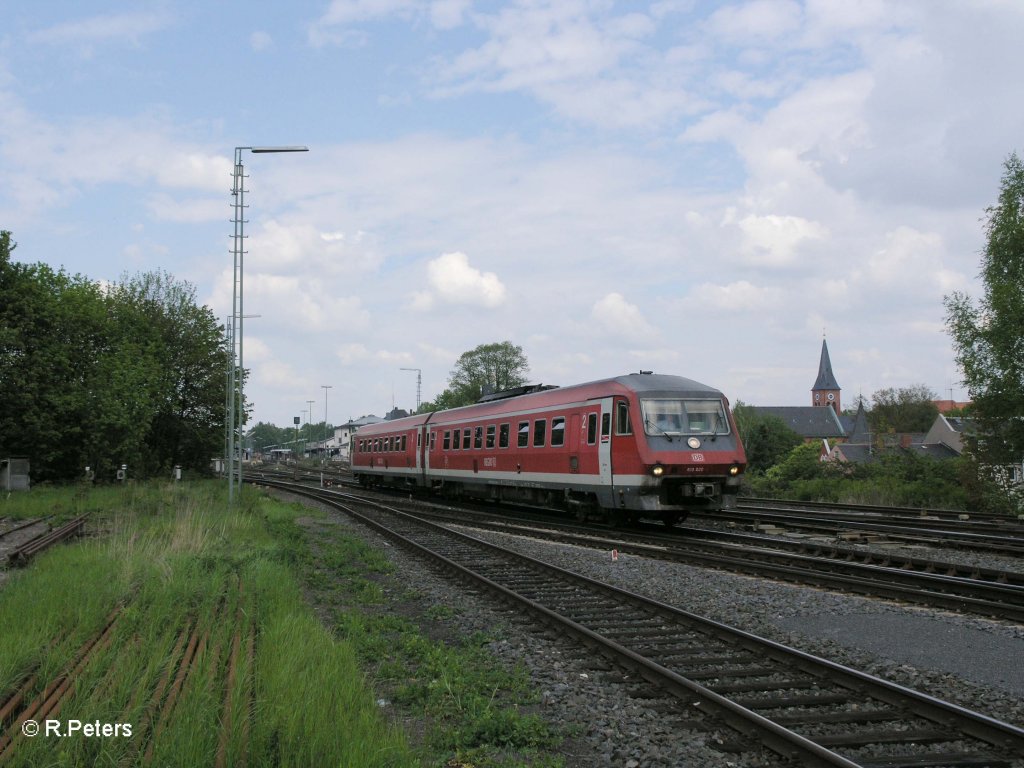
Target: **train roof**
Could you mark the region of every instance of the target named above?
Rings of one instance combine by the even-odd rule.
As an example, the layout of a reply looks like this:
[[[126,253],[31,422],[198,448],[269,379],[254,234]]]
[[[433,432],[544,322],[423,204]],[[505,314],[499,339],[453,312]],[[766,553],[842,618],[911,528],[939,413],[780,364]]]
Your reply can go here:
[[[464,419],[470,415],[482,418],[535,407],[556,406],[561,403],[595,399],[630,392],[653,397],[704,397],[719,398],[724,395],[721,391],[691,379],[679,376],[641,372],[563,387],[547,387],[539,385],[522,394],[514,394],[515,390],[506,397],[497,392],[484,401],[457,408],[416,415],[368,426],[359,430],[362,434],[383,433],[412,428],[427,423],[442,423]]]

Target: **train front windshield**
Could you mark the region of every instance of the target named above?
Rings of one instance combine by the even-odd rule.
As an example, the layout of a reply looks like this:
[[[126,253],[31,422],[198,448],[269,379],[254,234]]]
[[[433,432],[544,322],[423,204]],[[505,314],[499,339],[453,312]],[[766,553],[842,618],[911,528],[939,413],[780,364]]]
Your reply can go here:
[[[646,435],[724,435],[730,432],[722,401],[710,399],[643,399],[641,405]]]

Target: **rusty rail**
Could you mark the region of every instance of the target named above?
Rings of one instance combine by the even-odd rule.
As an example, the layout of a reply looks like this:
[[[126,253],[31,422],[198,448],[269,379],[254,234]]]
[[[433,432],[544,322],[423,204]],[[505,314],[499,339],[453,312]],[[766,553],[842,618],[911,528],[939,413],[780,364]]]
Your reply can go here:
[[[88,515],[83,514],[48,532],[32,539],[24,544],[12,550],[8,557],[8,564],[14,566],[26,565],[32,557],[54,544],[81,533]]]

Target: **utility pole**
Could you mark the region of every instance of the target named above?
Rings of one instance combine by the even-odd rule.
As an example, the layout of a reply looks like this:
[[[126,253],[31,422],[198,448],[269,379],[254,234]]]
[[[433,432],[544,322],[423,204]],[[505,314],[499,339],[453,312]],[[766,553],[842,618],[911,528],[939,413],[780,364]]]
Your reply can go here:
[[[325,392],[324,414],[323,445],[323,450],[324,452],[321,458],[321,465],[324,466],[326,458],[327,448],[327,390],[334,387],[331,385],[321,385],[321,387]]]
[[[243,340],[244,315],[243,309],[244,245],[245,238],[244,225],[249,222],[243,217],[246,208],[245,195],[248,191],[245,187],[246,176],[242,160],[242,153],[246,150],[254,154],[292,152],[305,152],[309,149],[304,146],[236,146],[234,152],[233,184],[231,189],[234,227],[231,252],[233,256],[232,297],[232,313],[230,319],[230,329],[226,329],[225,335],[230,347],[229,375],[226,384],[226,420],[228,427],[228,506],[233,505],[236,484],[235,465],[237,459],[237,491],[241,494],[243,467],[242,462],[245,414]]]
[[[307,403],[309,407],[307,411],[307,429],[304,454],[308,450],[309,442],[311,435],[312,406],[316,400],[308,400]]]
[[[408,371],[412,371],[417,373],[416,407],[416,411],[418,412],[421,402],[421,395],[422,373],[421,369],[417,368],[408,368],[404,367],[399,370]]]

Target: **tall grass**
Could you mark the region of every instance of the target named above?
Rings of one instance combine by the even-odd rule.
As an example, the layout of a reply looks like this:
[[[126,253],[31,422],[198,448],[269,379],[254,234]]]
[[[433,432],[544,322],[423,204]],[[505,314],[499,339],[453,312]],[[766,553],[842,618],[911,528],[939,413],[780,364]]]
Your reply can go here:
[[[132,738],[21,738],[8,765],[137,765],[147,759],[160,766],[210,766],[226,738],[228,765],[402,766],[415,764],[401,734],[386,725],[358,668],[354,652],[323,629],[304,602],[293,569],[302,556],[294,537],[280,535],[295,511],[247,493],[235,510],[224,510],[220,483],[98,489],[95,496],[49,490],[21,494],[18,508],[29,515],[53,507],[92,509],[95,538],[50,549],[0,588],[0,701],[34,670],[40,688],[67,668],[88,638],[96,636],[114,609],[119,609],[110,646],[93,654],[57,717],[132,725]],[[191,626],[204,642],[188,672],[172,709],[160,682],[178,670],[173,652],[182,633]],[[236,633],[241,639],[235,679],[228,685],[228,668]],[[255,637],[255,654],[251,663],[246,648],[250,627]]]

